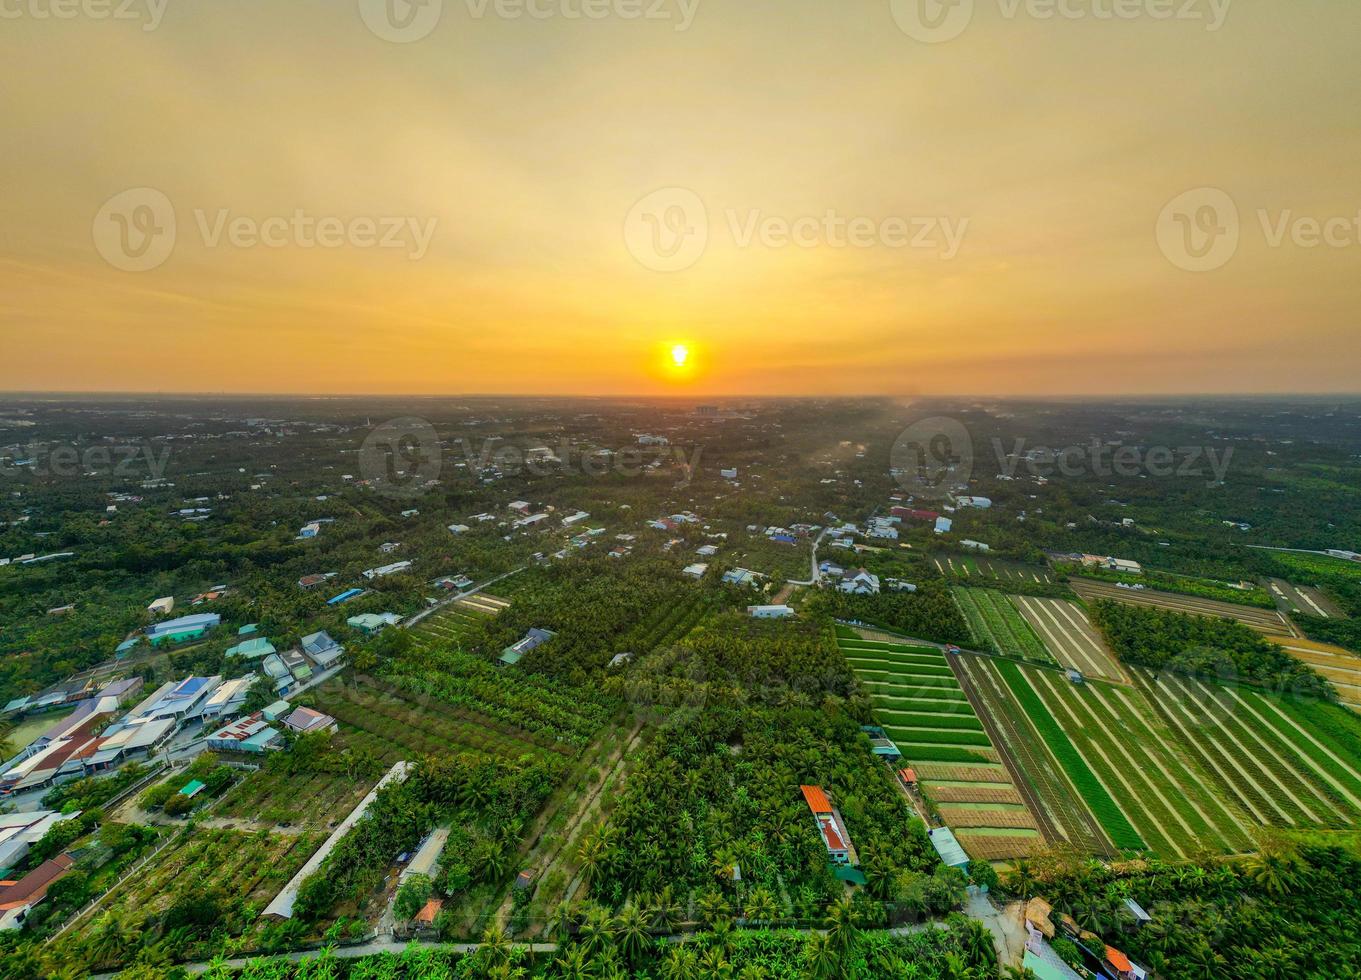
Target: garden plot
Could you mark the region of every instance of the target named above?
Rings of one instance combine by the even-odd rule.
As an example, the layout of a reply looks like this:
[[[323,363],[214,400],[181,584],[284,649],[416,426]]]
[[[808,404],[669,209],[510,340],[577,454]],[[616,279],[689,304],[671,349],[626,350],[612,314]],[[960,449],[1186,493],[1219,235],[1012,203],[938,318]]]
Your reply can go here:
[[[1069,743],[1063,758],[1074,771],[1068,774],[1059,758],[1046,749],[1046,743],[1065,738],[1049,718],[1048,738],[1042,737],[1003,677],[1003,671],[1011,673],[1013,680],[1023,683],[1018,666],[982,657],[961,657],[959,662],[970,687],[991,722],[990,729],[1005,748],[1016,771],[1017,784],[1026,788],[1027,800],[1046,838],[1056,842],[1062,839],[1084,854],[1114,857],[1117,853],[1110,841],[1114,835],[1129,849],[1142,849],[1142,841],[1123,818]],[[1084,799],[1083,792],[1101,803],[1102,813],[1113,822],[1109,836]],[[1038,700],[1031,691],[1030,701],[1038,707]]]
[[[447,643],[460,648],[468,635],[486,619],[496,616],[509,605],[509,601],[484,593],[479,593],[455,601],[422,620],[410,632],[417,645],[423,647],[436,643]]]
[[[1149,589],[1122,588],[1112,583],[1084,578],[1073,578],[1070,582],[1073,591],[1086,600],[1109,599],[1120,602],[1181,613],[1234,620],[1268,636],[1294,636],[1297,632],[1281,613],[1273,609],[1263,609],[1192,596]]]
[[[255,826],[282,826],[323,829],[339,813],[348,812],[362,800],[376,780],[354,779],[343,773],[323,773],[303,772],[291,774],[283,770],[261,769],[250,774],[223,796],[211,812],[214,817],[246,821]]]
[[[1251,845],[1247,829],[1252,821],[1235,805],[1219,795],[1215,779],[1192,758],[1180,733],[1160,720],[1139,689],[1097,682],[1073,685],[1056,672],[1008,664],[1053,720],[1111,801],[1152,851],[1168,859],[1187,858],[1200,847],[1236,854]],[[1100,818],[1104,799],[1087,799]],[[1034,720],[1037,709],[1032,700],[1029,709]],[[1067,751],[1060,742],[1057,751]]]
[[[1053,584],[1054,580],[1049,569],[1043,566],[1034,566],[994,559],[955,555],[951,556],[935,556],[932,561],[940,572],[948,577],[967,579],[993,579],[1000,583],[1027,583],[1040,585]]]
[[[269,902],[322,842],[323,835],[286,835],[263,832],[250,834],[231,830],[197,828],[186,833],[111,894],[100,914],[88,915],[77,928],[84,939],[98,930],[103,912],[109,912],[133,932],[154,931],[162,914],[183,902],[201,902],[210,895],[221,911],[215,925],[214,937],[242,936],[256,921],[248,906],[257,910]],[[203,957],[210,955],[205,946]]]
[[[1031,625],[1061,666],[1078,669],[1086,676],[1125,682],[1129,680],[1121,664],[1105,643],[1080,606],[1067,600],[1018,596],[1011,599],[1026,620]]]
[[[1222,791],[1235,800],[1256,823],[1279,827],[1350,827],[1361,814],[1361,764],[1356,751],[1360,730],[1350,713],[1333,705],[1280,699],[1251,690],[1204,684],[1194,679],[1168,673],[1155,677],[1140,671],[1138,678],[1163,721],[1178,735],[1184,745],[1217,780]]]
[[[1361,710],[1361,657],[1341,647],[1302,638],[1281,638],[1276,640],[1289,655],[1307,664],[1329,681],[1337,692],[1340,702]]]
[[[363,683],[345,684],[333,680],[307,697],[314,707],[339,721],[346,743],[361,746],[373,752],[387,767],[400,760],[410,761],[422,756],[465,753],[514,759],[526,754],[535,755],[558,751],[567,756],[575,753],[570,747],[548,738],[537,738],[505,722],[496,721],[468,708],[457,708],[430,698],[417,699],[387,685]]]
[[[1346,613],[1318,589],[1310,586],[1298,586],[1279,578],[1273,578],[1268,581],[1269,591],[1281,610],[1289,614],[1300,614],[1325,618],[1346,618]]]
[[[1054,660],[1031,626],[1002,592],[994,590],[968,587],[954,587],[951,591],[971,630],[980,641],[986,641],[995,652],[1040,663],[1055,664]]]
[[[987,851],[997,858],[1026,856],[1042,841],[1035,819],[1001,759],[945,656],[939,649],[871,640],[842,634],[838,639],[844,654],[869,694],[877,721],[903,752],[903,765],[917,767],[920,788],[940,807],[942,818],[953,826],[1002,835]],[[1013,841],[1025,841],[1024,845],[1008,846]]]

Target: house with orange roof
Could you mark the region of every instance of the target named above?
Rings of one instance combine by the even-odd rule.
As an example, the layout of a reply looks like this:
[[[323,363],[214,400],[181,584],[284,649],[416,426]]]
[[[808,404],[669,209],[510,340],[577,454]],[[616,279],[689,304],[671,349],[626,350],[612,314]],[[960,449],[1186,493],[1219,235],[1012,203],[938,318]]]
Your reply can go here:
[[[843,865],[849,865],[858,863],[842,817],[834,807],[825,793],[819,786],[802,785],[800,789],[808,806],[814,817],[819,831],[832,862]]]

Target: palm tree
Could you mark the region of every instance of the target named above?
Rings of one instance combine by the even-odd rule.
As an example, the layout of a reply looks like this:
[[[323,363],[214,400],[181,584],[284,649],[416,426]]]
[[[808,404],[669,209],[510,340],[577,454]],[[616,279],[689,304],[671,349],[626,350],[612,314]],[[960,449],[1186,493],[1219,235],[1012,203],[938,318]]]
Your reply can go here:
[[[667,885],[658,893],[654,897],[649,907],[653,928],[668,934],[673,931],[680,920],[682,911],[672,892],[671,886]]]
[[[733,975],[733,967],[726,957],[726,951],[720,946],[714,946],[707,949],[700,959],[698,970],[699,976],[708,980],[725,980]]]
[[[727,918],[730,913],[724,898],[718,891],[707,891],[700,896],[697,905],[700,920],[709,928],[713,928],[716,923]]]
[[[755,924],[768,926],[779,914],[778,902],[772,892],[767,888],[763,886],[754,889],[748,896],[744,911],[744,916]]]
[[[504,930],[499,924],[493,924],[486,929],[481,938],[481,946],[479,952],[482,956],[482,963],[489,966],[502,965],[508,962],[513,948],[511,943]]]
[[[671,947],[662,963],[660,971],[661,980],[694,980],[697,970],[697,962],[695,952],[682,943]]]
[[[122,914],[109,910],[100,916],[87,940],[88,954],[93,962],[100,965],[117,963],[125,952],[136,942],[139,933]]]
[[[625,958],[631,965],[635,965],[646,951],[651,941],[646,913],[633,901],[629,901],[622,908],[614,921],[614,936]]]
[[[611,920],[608,910],[593,903],[587,909],[578,929],[578,943],[593,956],[611,948],[612,940]]]
[[[810,936],[804,947],[804,958],[809,976],[815,980],[830,977],[836,972],[841,961],[841,954],[829,935],[815,933]]]
[[[577,945],[566,948],[554,962],[554,966],[563,980],[591,980],[595,976],[594,965],[587,950],[583,946]]]
[[[575,912],[571,905],[564,901],[555,906],[549,917],[549,932],[560,942],[565,940],[570,934],[572,926],[575,925]]]
[[[828,936],[837,950],[844,953],[853,947],[858,937],[858,927],[859,915],[850,898],[844,895],[829,907],[825,922],[828,932]]]

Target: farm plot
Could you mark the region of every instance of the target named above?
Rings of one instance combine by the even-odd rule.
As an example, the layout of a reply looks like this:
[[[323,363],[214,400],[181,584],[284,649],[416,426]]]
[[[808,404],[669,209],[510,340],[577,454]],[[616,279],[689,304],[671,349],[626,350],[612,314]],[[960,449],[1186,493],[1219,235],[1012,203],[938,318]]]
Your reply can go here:
[[[466,753],[507,758],[557,751],[565,755],[575,754],[570,747],[553,739],[532,735],[508,723],[492,719],[466,708],[459,708],[428,698],[418,700],[382,683],[343,684],[334,680],[307,697],[317,709],[334,717],[340,724],[346,743],[368,748],[389,767],[398,760],[412,760],[421,756]]]
[[[1050,570],[1043,566],[1033,566],[995,559],[970,556],[942,556],[931,559],[938,570],[947,577],[974,579],[993,579],[999,582],[1028,583],[1044,585],[1055,583]]]
[[[1177,732],[1187,750],[1200,759],[1203,768],[1215,774],[1222,790],[1259,824],[1280,827],[1349,827],[1361,813],[1361,767],[1348,731],[1357,732],[1354,719],[1336,706],[1281,699],[1248,689],[1204,684],[1194,679],[1170,674],[1155,677],[1140,671],[1138,678],[1166,725]]]
[[[1273,552],[1272,556],[1276,562],[1296,573],[1297,577],[1312,576],[1333,576],[1356,579],[1361,579],[1361,562],[1318,554],[1293,552]]]
[[[1361,711],[1361,657],[1341,647],[1302,638],[1280,638],[1275,641],[1291,656],[1307,664],[1329,681],[1337,692],[1340,701]]]
[[[1300,614],[1325,618],[1347,618],[1345,612],[1338,607],[1336,603],[1325,595],[1318,589],[1311,586],[1298,586],[1279,578],[1273,578],[1268,581],[1268,587],[1280,610],[1287,613]]]
[[[493,617],[510,605],[506,600],[484,593],[479,593],[453,602],[420,622],[410,632],[417,645],[423,647],[436,643],[449,644],[461,649],[467,635],[484,620]]]
[[[1232,619],[1268,636],[1293,636],[1297,633],[1281,613],[1273,609],[1264,609],[1191,596],[1148,589],[1127,589],[1108,582],[1076,577],[1069,581],[1073,591],[1086,600],[1109,599],[1130,604],[1207,617]]]
[[[1004,594],[996,590],[967,587],[955,587],[951,590],[971,630],[979,640],[988,642],[996,652],[1040,663],[1051,664],[1056,662],[1029,624]]]
[[[1031,625],[1061,666],[1078,669],[1086,676],[1102,678],[1127,683],[1127,675],[1119,661],[1109,649],[1080,606],[1067,600],[1018,596],[1011,598],[1027,622]]]
[[[993,832],[1005,831],[1008,838],[1042,843],[1035,819],[1015,785],[945,656],[939,649],[871,640],[842,632],[837,641],[871,697],[877,721],[904,753],[904,765],[919,766],[918,779],[923,792],[940,806],[942,818],[958,826]],[[1008,850],[997,857],[1019,857],[1030,853],[1034,844],[1028,842],[1024,848]]]
[[[213,895],[222,913],[214,924],[214,938],[242,935],[252,927],[255,916],[242,913],[248,904],[258,910],[271,900],[322,842],[323,835],[286,835],[263,832],[249,834],[231,830],[197,828],[168,847],[136,875],[112,893],[103,908],[125,923],[132,933],[155,932],[160,918],[180,901]],[[87,916],[77,928],[84,939],[97,930],[102,913]]]
[[[248,822],[252,826],[277,826],[286,824],[292,827],[322,828],[338,814],[348,812],[361,801],[376,780],[355,780],[342,773],[319,773],[303,772],[291,774],[281,770],[262,769],[251,773],[221,799],[212,810],[212,816]]]
[[[1046,838],[1065,841],[1084,854],[1114,857],[1117,853],[1109,838],[1117,835],[1129,849],[1141,849],[1142,842],[1124,820],[1069,743],[1065,760],[1075,771],[1065,774],[1065,766],[1045,746],[1063,735],[1050,720],[1049,739],[1041,736],[1002,675],[1005,669],[1021,684],[1018,667],[982,657],[961,657],[959,663],[967,682],[991,722],[990,730],[1008,753],[1015,767],[1017,782],[1028,785],[1028,800]],[[1113,818],[1109,836],[1083,799],[1083,790],[1090,797],[1098,798],[1107,817]]]
[[[1003,665],[1021,674],[1019,681],[1039,702],[1115,806],[1152,851],[1167,858],[1187,858],[1199,847],[1237,854],[1249,846],[1249,819],[1236,805],[1219,796],[1213,778],[1187,752],[1184,737],[1163,722],[1137,688],[1094,682],[1074,686],[1057,673],[1008,663]],[[1102,815],[1105,800],[1087,798],[1104,825],[1110,826]],[[1032,701],[1028,709],[1034,719],[1038,710]],[[1057,751],[1067,751],[1060,742]]]

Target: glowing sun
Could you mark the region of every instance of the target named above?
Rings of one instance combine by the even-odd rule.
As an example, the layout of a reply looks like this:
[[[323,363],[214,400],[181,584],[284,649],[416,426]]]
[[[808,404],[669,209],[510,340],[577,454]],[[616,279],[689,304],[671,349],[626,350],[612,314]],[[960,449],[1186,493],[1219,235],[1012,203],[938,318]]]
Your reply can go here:
[[[688,360],[690,355],[689,348],[685,345],[677,345],[672,348],[671,355],[674,364],[678,367],[684,367]]]

